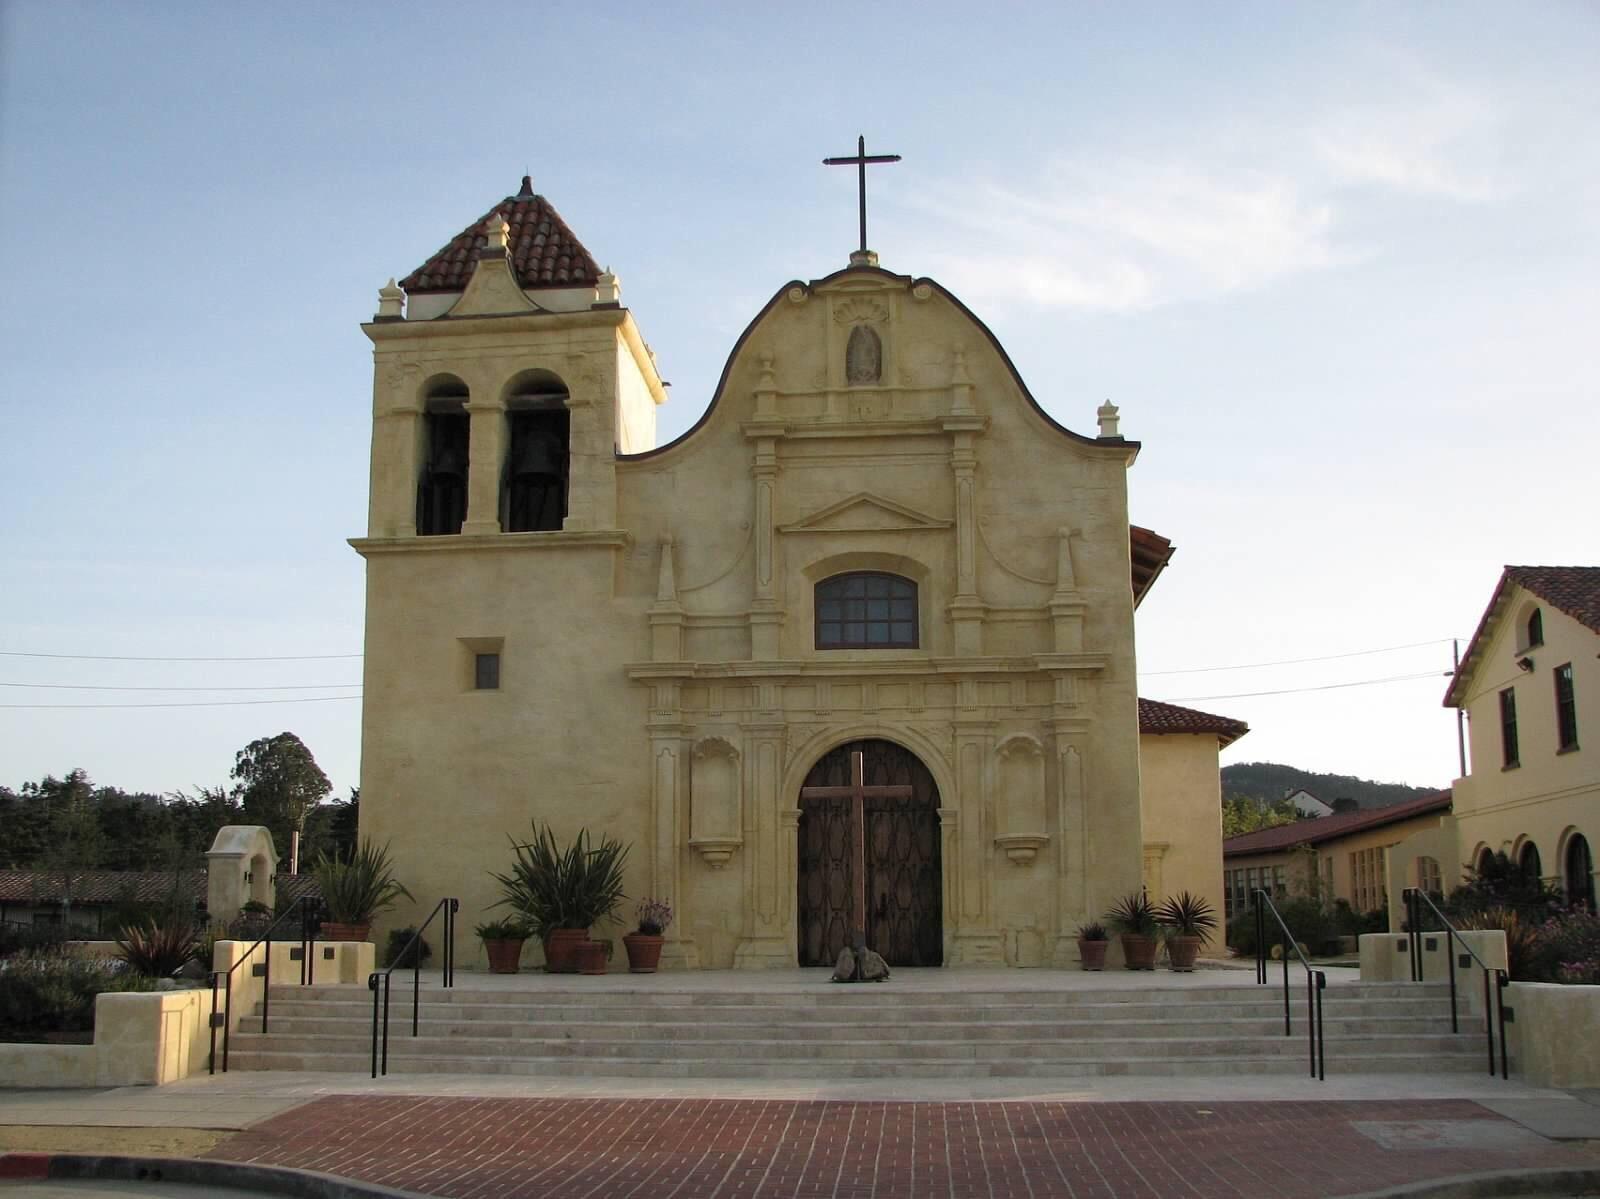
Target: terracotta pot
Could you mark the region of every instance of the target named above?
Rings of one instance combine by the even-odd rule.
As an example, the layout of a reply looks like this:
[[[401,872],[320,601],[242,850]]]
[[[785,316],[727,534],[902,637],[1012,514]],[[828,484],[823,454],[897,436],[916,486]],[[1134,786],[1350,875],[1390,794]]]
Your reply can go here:
[[[524,938],[510,939],[484,940],[483,944],[488,958],[490,972],[499,974],[518,974],[520,957],[524,943]]]
[[[1120,936],[1126,968],[1130,970],[1153,970],[1157,949],[1157,941],[1151,937],[1125,933]]]
[[[607,971],[607,944],[602,941],[586,940],[578,943],[576,950],[577,969],[579,973],[587,975],[604,975]]]
[[[347,924],[324,920],[321,924],[321,939],[328,941],[363,942],[368,940],[371,926],[370,922]]]
[[[624,936],[623,939],[629,961],[629,970],[633,973],[652,973],[657,971],[664,941],[664,937],[660,935],[650,935],[635,932]]]
[[[550,930],[544,941],[546,973],[577,973],[577,947],[588,939],[587,929],[559,929]]]
[[[1170,967],[1173,971],[1193,971],[1201,945],[1201,939],[1196,936],[1173,936],[1166,941]]]
[[[1104,940],[1087,940],[1079,939],[1078,944],[1083,969],[1087,971],[1103,971],[1110,941]]]

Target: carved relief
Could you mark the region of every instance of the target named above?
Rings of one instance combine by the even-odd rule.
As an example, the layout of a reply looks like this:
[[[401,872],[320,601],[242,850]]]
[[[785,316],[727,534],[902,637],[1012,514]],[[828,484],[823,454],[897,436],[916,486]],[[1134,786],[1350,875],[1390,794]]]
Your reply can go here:
[[[882,343],[876,331],[866,325],[856,325],[851,331],[846,348],[846,380],[849,386],[875,384],[881,381],[882,367]]]
[[[691,768],[691,831],[690,846],[699,852],[706,863],[714,869],[725,868],[735,849],[742,845],[740,781],[741,771],[739,753],[735,747],[721,738],[708,738],[698,743],[693,750]]]
[[[865,322],[882,323],[888,321],[888,309],[880,300],[857,296],[842,300],[835,305],[833,310],[834,320],[840,324],[857,324]]]

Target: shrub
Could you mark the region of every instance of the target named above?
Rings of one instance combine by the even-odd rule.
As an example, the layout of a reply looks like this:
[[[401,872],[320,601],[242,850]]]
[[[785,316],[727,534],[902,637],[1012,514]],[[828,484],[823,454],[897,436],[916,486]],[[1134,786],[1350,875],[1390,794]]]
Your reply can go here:
[[[168,978],[190,960],[200,937],[199,931],[192,925],[184,923],[158,924],[151,921],[124,929],[117,941],[121,958],[136,972],[154,978]]]
[[[431,949],[425,938],[418,938],[414,944],[407,945],[419,930],[414,926],[389,931],[382,965],[386,967],[392,966],[411,967],[430,961],[432,955]]]
[[[1538,931],[1530,970],[1538,981],[1578,984],[1600,984],[1600,915],[1581,909],[1568,911],[1545,923]]]
[[[154,989],[155,980],[137,973],[122,961],[80,958],[57,952],[18,954],[0,964],[0,1041],[38,1041],[50,1034],[92,1032],[95,996],[104,992],[147,991]]]
[[[411,893],[395,878],[387,844],[380,847],[365,837],[347,860],[320,857],[314,871],[328,915],[327,919],[339,924],[363,924],[394,905],[398,898],[414,899]]]
[[[8,958],[21,953],[34,953],[59,948],[69,936],[64,926],[58,923],[40,924],[20,924],[6,923],[0,925],[0,959]]]
[[[1498,852],[1486,861],[1483,869],[1468,869],[1464,883],[1452,891],[1442,908],[1455,925],[1476,913],[1492,909],[1510,909],[1532,923],[1543,922],[1562,909],[1563,897],[1559,888],[1545,882],[1537,876],[1528,874],[1504,852]],[[1425,927],[1432,927],[1432,913],[1424,910]]]
[[[543,938],[553,929],[588,929],[603,918],[610,918],[623,897],[623,869],[630,847],[608,836],[592,847],[587,829],[580,829],[573,843],[562,847],[549,826],[533,822],[533,838],[527,842],[511,841],[516,857],[508,874],[490,873],[501,886],[501,898],[495,906],[506,906],[526,920],[535,936]]]
[[[1311,953],[1320,953],[1340,936],[1336,916],[1324,909],[1316,899],[1309,897],[1299,897],[1275,903],[1295,942],[1305,945]],[[1257,951],[1253,906],[1248,904],[1227,923],[1225,935],[1228,947],[1241,956],[1253,956]],[[1266,918],[1266,940],[1269,948],[1284,943],[1283,931],[1268,911]]]

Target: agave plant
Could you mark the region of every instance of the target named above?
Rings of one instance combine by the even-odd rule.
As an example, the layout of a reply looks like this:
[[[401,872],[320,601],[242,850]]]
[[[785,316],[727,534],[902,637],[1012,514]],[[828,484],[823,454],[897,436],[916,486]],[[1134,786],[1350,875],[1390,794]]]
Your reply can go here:
[[[375,915],[392,907],[399,898],[414,899],[411,893],[395,878],[387,843],[379,848],[368,838],[363,838],[348,860],[323,855],[317,862],[314,873],[331,921],[342,924],[368,924]]]
[[[1140,891],[1127,894],[1115,901],[1103,917],[1104,922],[1119,934],[1148,937],[1154,937],[1159,930],[1155,909],[1145,892]]]
[[[543,937],[555,929],[586,929],[613,914],[623,897],[623,869],[630,847],[606,836],[592,847],[587,829],[580,830],[571,845],[561,846],[550,827],[534,821],[530,842],[511,841],[516,858],[509,873],[491,873],[503,890],[497,906],[507,906],[526,920],[534,936]]]
[[[1217,927],[1216,911],[1204,898],[1196,896],[1185,890],[1178,895],[1169,897],[1155,913],[1155,918],[1169,936],[1197,937],[1202,943],[1209,942],[1212,931]]]
[[[126,926],[117,940],[119,955],[134,972],[153,978],[168,978],[190,960],[201,940],[201,932],[191,924],[179,922],[164,924],[149,920]]]

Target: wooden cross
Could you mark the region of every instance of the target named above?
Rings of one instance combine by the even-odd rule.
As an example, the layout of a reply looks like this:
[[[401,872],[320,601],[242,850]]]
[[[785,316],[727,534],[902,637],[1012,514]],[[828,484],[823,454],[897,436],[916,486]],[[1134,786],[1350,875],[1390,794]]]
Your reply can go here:
[[[826,157],[822,160],[825,165],[858,165],[858,175],[860,240],[860,250],[865,253],[867,249],[866,222],[866,165],[898,162],[902,160],[899,154],[868,156],[865,151],[864,135],[858,137],[858,153],[854,156]]]
[[[911,798],[915,789],[908,785],[890,785],[866,786],[864,778],[864,755],[859,749],[850,754],[851,780],[849,786],[821,786],[801,787],[801,801],[843,798],[851,800],[852,844],[852,902],[853,948],[859,952],[865,946],[866,902],[865,877],[865,801],[869,798]]]

